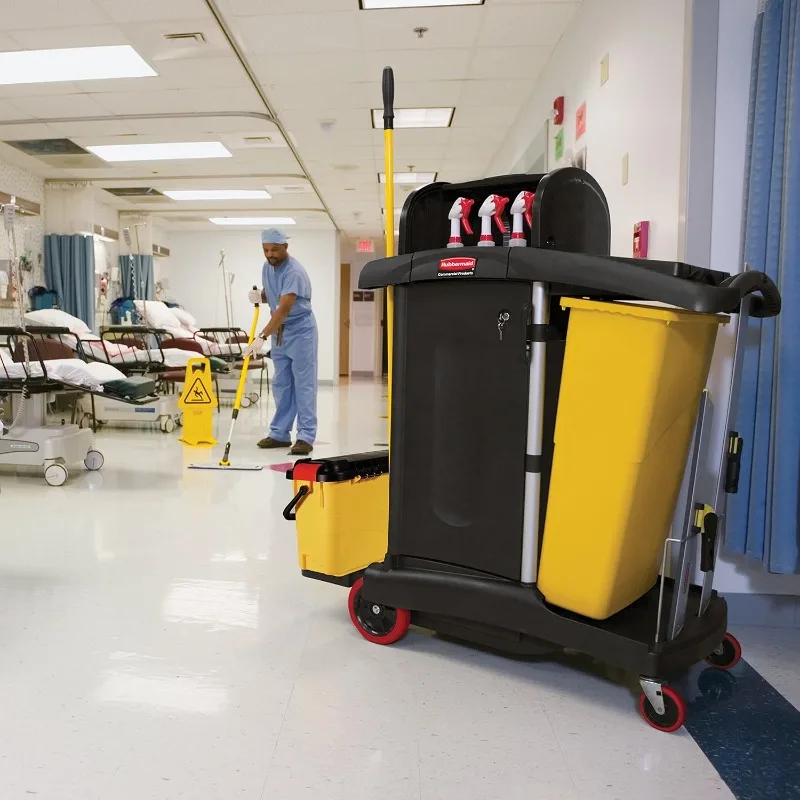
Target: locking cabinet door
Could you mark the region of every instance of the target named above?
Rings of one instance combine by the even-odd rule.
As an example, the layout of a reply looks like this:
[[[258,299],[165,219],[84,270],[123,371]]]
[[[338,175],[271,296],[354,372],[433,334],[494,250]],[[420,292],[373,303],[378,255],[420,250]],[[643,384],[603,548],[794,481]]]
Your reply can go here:
[[[527,308],[530,302],[530,283],[456,279],[408,285],[397,290],[391,465],[390,553],[458,565],[518,580],[520,574],[529,369],[525,354]]]

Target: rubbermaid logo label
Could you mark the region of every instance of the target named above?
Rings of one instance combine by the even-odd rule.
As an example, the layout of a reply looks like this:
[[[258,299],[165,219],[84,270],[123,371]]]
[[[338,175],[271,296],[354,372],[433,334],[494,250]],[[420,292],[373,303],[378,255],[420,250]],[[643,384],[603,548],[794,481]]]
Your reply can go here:
[[[477,259],[469,257],[452,257],[440,260],[438,274],[439,276],[448,275],[456,276],[459,275],[470,275],[474,273],[476,267]]]

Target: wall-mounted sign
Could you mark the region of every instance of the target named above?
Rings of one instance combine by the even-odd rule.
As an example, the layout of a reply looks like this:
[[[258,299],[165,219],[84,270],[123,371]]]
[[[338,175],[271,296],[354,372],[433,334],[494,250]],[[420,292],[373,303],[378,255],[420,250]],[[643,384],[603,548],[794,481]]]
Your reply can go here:
[[[375,296],[375,295],[374,291],[364,291],[363,294],[363,300],[366,302],[374,302]]]
[[[364,296],[363,298],[364,292],[362,291],[353,291],[353,301],[356,302],[362,302],[364,298]]]
[[[586,116],[587,112],[586,103],[584,102],[578,109],[576,115],[576,141],[584,135],[586,131]]]
[[[356,249],[358,253],[374,253],[374,245],[372,239],[362,239],[357,242],[357,247]]]

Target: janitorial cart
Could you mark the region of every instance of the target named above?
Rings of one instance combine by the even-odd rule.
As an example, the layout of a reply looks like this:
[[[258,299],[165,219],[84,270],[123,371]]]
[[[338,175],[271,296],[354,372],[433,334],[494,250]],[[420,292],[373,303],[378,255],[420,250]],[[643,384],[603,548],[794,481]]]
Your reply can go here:
[[[351,621],[367,640],[385,645],[399,640],[411,625],[520,655],[571,649],[637,674],[641,684],[640,710],[648,724],[662,731],[676,731],[685,720],[685,700],[667,683],[699,661],[730,669],[741,657],[740,645],[727,631],[727,605],[711,586],[724,532],[727,494],[737,490],[740,454],[747,443],[732,429],[744,337],[749,324],[780,313],[780,293],[765,274],[748,270],[734,276],[681,263],[610,257],[609,209],[599,184],[586,171],[568,167],[543,175],[516,175],[459,184],[434,183],[410,195],[401,214],[398,256],[371,261],[360,274],[361,289],[392,289],[394,298],[390,462],[376,454],[297,463],[291,473],[296,493],[286,516],[297,519],[301,564],[309,576],[348,584]],[[713,486],[707,481],[706,456],[714,404],[705,388],[718,329],[729,324],[737,329],[731,393],[723,407],[726,436]],[[468,216],[472,207],[488,210],[474,232]],[[363,506],[356,493],[370,493]]]

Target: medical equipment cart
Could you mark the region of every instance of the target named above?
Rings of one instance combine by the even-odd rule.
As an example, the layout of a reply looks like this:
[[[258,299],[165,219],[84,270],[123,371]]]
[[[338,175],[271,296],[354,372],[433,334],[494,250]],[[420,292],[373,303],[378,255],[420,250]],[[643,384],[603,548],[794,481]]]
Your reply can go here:
[[[726,632],[727,605],[711,586],[725,521],[727,493],[736,492],[742,440],[732,429],[743,337],[749,319],[778,315],[781,295],[766,274],[748,271],[732,276],[679,263],[609,257],[610,225],[605,196],[590,175],[573,167],[541,175],[516,175],[457,185],[434,183],[408,197],[400,221],[400,256],[373,261],[360,274],[360,289],[394,288],[395,307],[388,543],[386,557],[355,578],[349,597],[350,617],[365,639],[383,644],[399,640],[411,624],[501,650],[534,655],[566,647],[640,675],[640,711],[649,724],[662,731],[676,731],[685,720],[685,702],[666,682],[701,660],[728,669],[740,659],[739,643]],[[514,196],[523,190],[535,193],[529,238],[523,246],[505,247],[501,228],[493,229],[494,246],[476,246],[477,234],[465,234],[463,248],[448,250],[448,210],[459,197]],[[714,489],[707,489],[704,458],[713,408],[705,387],[717,330],[736,314],[737,347],[725,429],[727,436]]]

